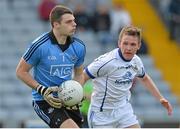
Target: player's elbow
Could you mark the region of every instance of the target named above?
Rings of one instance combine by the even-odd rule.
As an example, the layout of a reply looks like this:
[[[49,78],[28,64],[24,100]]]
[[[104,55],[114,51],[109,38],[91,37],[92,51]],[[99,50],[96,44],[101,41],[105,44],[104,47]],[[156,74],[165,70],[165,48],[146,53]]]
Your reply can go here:
[[[83,71],[83,80],[85,84],[87,80],[88,81],[90,79],[88,75],[87,75],[85,71]]]
[[[18,66],[16,69],[16,76],[19,78],[21,78],[21,71]]]
[[[24,73],[22,68],[21,68],[19,64],[16,69],[16,74],[17,78],[21,79],[24,75],[22,74]]]
[[[23,76],[27,76],[26,75],[29,71],[31,69],[31,65],[28,65],[22,58],[16,68],[16,76],[20,79],[25,77]]]

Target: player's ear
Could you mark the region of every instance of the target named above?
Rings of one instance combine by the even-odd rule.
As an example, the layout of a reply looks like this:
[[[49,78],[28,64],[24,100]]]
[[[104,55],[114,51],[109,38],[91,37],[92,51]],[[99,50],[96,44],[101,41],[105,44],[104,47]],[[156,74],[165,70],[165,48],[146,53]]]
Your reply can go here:
[[[140,43],[142,42],[138,43],[138,51],[140,48],[142,43]]]
[[[121,41],[122,40],[118,39],[118,47],[120,48]]]
[[[59,26],[59,22],[53,22],[53,26],[55,27]]]

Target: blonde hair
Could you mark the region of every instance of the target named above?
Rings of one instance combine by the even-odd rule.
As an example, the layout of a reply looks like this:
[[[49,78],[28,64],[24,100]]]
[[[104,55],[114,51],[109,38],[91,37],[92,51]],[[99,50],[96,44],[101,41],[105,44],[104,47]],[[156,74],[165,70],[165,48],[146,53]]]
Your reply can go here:
[[[131,26],[126,26],[125,28],[124,26],[119,35],[119,40],[120,42],[124,34],[125,35],[126,35],[138,37],[139,43],[141,43],[141,29],[137,27]]]

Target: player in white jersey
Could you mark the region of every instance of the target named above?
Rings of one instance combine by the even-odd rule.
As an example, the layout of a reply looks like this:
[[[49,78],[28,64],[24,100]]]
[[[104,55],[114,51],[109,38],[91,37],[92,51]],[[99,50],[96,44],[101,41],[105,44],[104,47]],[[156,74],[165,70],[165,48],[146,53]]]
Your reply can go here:
[[[132,27],[127,27],[123,28],[119,36],[118,47],[110,52],[105,54],[94,60],[84,71],[84,77],[85,81],[92,78],[93,84],[93,91],[91,99],[91,103],[88,115],[88,123],[91,128],[128,128],[126,127],[133,128],[139,128],[140,126],[136,117],[133,112],[131,105],[129,102],[130,96],[130,89],[132,85],[134,78],[138,78],[152,94],[168,111],[168,115],[172,115],[172,106],[161,94],[152,80],[146,72],[145,72],[143,64],[140,59],[136,54],[137,50],[141,47],[141,30],[138,28],[130,26]]]

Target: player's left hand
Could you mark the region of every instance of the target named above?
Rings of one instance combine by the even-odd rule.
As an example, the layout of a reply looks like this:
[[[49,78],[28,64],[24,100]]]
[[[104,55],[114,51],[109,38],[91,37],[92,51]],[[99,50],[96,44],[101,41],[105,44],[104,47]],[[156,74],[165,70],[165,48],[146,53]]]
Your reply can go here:
[[[164,98],[162,98],[161,100],[160,98],[160,103],[167,109],[168,113],[168,115],[172,115],[172,109],[173,111],[171,104],[168,102],[169,101]]]
[[[67,108],[65,109],[72,110],[78,110],[79,109],[79,105],[78,104],[70,107],[69,106],[64,108]]]

